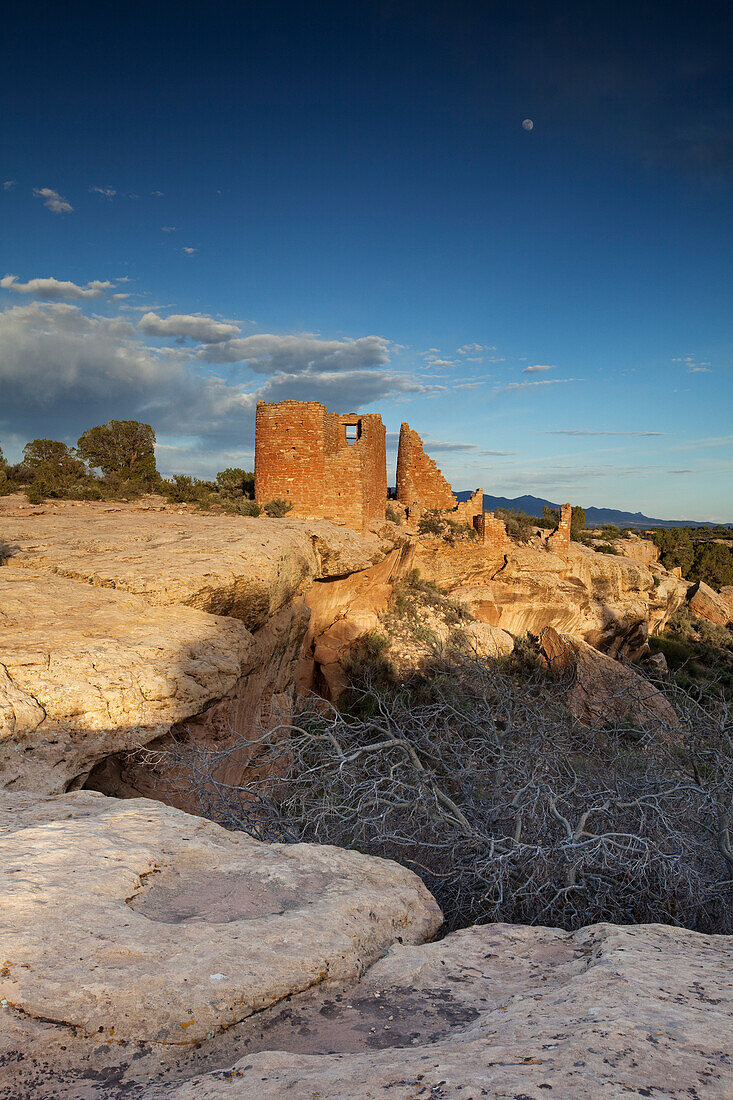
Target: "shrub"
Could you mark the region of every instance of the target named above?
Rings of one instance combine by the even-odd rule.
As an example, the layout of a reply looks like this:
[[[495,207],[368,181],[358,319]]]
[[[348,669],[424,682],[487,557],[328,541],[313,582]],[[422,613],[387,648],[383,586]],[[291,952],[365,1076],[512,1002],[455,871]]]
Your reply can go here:
[[[216,485],[219,492],[225,497],[244,497],[251,498],[254,493],[254,473],[240,468],[228,468],[216,474]]]
[[[614,546],[610,544],[604,543],[595,546],[594,548],[596,553],[601,553],[618,556],[618,552]]]
[[[292,503],[279,498],[267,502],[264,506],[264,510],[269,517],[274,518],[282,518],[293,508]]]
[[[420,517],[418,524],[418,533],[422,535],[434,536],[439,537],[443,535],[446,527],[446,521],[442,513],[436,510],[430,510]]]
[[[733,860],[727,840],[733,783],[730,712],[713,697],[703,702],[676,692],[680,729],[655,736],[627,727],[589,730],[577,726],[564,707],[568,683],[524,667],[519,676],[501,662],[454,655],[449,660],[432,656],[408,683],[390,683],[367,676],[355,683],[341,712],[320,702],[297,718],[222,751],[207,751],[194,741],[181,751],[203,814],[268,841],[329,843],[396,860],[418,872],[443,908],[448,929],[496,920],[574,928],[598,921],[630,923],[663,921],[719,934],[733,930]],[[242,752],[257,758],[257,773],[279,778],[229,787],[216,780]]]
[[[254,500],[246,499],[226,501],[221,506],[226,513],[253,517],[257,517],[261,515],[262,510]]]

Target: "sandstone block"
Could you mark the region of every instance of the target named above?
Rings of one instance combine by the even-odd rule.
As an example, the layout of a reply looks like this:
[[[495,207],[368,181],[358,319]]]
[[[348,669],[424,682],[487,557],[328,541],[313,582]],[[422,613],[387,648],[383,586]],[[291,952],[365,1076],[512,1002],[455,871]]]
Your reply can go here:
[[[679,720],[674,709],[661,692],[635,670],[598,651],[582,640],[546,627],[540,635],[540,643],[548,666],[557,672],[572,673],[567,695],[567,704],[575,717],[589,727],[602,727],[613,722],[632,722],[640,728],[654,733],[662,739],[668,741],[673,740],[679,728]]]
[[[694,588],[689,598],[689,606],[697,615],[717,625],[724,626],[731,620],[731,609],[727,601],[704,582],[700,581]]]

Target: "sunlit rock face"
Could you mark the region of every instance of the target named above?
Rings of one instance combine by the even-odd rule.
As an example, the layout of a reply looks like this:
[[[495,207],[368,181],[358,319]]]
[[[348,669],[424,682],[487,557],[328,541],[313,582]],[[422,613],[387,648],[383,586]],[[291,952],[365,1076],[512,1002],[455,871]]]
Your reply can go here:
[[[611,654],[635,658],[645,653],[647,634],[660,629],[685,596],[686,585],[657,564],[593,553],[572,543],[561,555],[539,546],[461,542],[454,545],[390,523],[364,535],[328,522],[204,515],[144,502],[138,504],[55,502],[33,507],[19,498],[2,499],[4,565],[0,570],[0,784],[52,793],[87,784],[106,793],[157,797],[188,809],[192,808],[165,753],[174,741],[191,738],[206,747],[226,748],[292,714],[298,695],[315,691],[335,700],[348,682],[344,668],[358,639],[378,628],[394,586],[414,569],[468,609],[477,622],[467,630],[477,654],[509,654],[514,638],[552,626]],[[221,780],[242,783],[252,762],[250,750],[242,748],[225,763]],[[148,745],[158,754],[142,761],[129,753]]]
[[[689,607],[698,616],[716,625],[725,626],[733,617],[730,604],[725,595],[716,593],[711,587],[701,580],[691,592],[689,599]]]
[[[537,635],[547,626],[574,635],[607,652],[635,659],[644,651],[648,634],[660,631],[685,598],[687,585],[656,564],[649,568],[641,562],[594,552],[573,542],[562,556],[539,547],[512,546],[493,554],[469,542],[451,547],[441,540],[420,539],[415,545],[413,562],[424,577],[466,604],[477,619],[498,627],[517,637],[530,632]]]

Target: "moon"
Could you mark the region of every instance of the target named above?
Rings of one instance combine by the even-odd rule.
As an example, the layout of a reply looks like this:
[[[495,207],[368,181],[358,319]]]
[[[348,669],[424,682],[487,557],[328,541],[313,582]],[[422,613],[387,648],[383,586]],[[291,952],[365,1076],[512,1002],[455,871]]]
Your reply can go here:
[[[522,126],[525,131],[529,131],[533,130],[534,126],[533,120],[529,118],[525,118],[522,122]]]

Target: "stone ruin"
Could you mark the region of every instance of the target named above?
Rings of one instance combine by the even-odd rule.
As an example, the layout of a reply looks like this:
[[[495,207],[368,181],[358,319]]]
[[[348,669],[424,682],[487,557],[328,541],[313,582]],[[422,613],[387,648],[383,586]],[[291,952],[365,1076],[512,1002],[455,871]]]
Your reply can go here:
[[[451,487],[434,461],[425,452],[420,436],[404,421],[401,425],[397,462],[396,499],[410,509],[451,511],[457,507],[458,502],[453,493]]]
[[[569,550],[572,513],[572,507],[570,503],[566,503],[561,506],[558,528],[547,539],[547,545],[549,549],[557,553],[562,553]]]
[[[387,497],[386,436],[384,424],[378,414],[331,414],[322,403],[288,400],[275,403],[258,402],[256,416],[255,461],[255,498],[260,507],[275,499],[282,499],[293,505],[290,514],[297,518],[332,520],[362,532],[374,522],[383,522]]]
[[[260,507],[278,498],[290,503],[293,518],[331,520],[361,532],[384,521],[387,502],[386,429],[379,414],[331,414],[322,403],[287,400],[274,403],[258,402],[256,416],[255,465],[255,498]],[[467,501],[459,502],[435,461],[427,455],[420,436],[405,421],[401,424],[397,463],[396,498],[412,521],[428,511],[439,511],[455,522],[473,526],[485,548],[499,551],[509,542],[504,522],[483,509],[483,489],[476,489]],[[566,503],[562,508],[558,530],[547,538],[548,549],[561,553],[569,548],[571,505]]]

